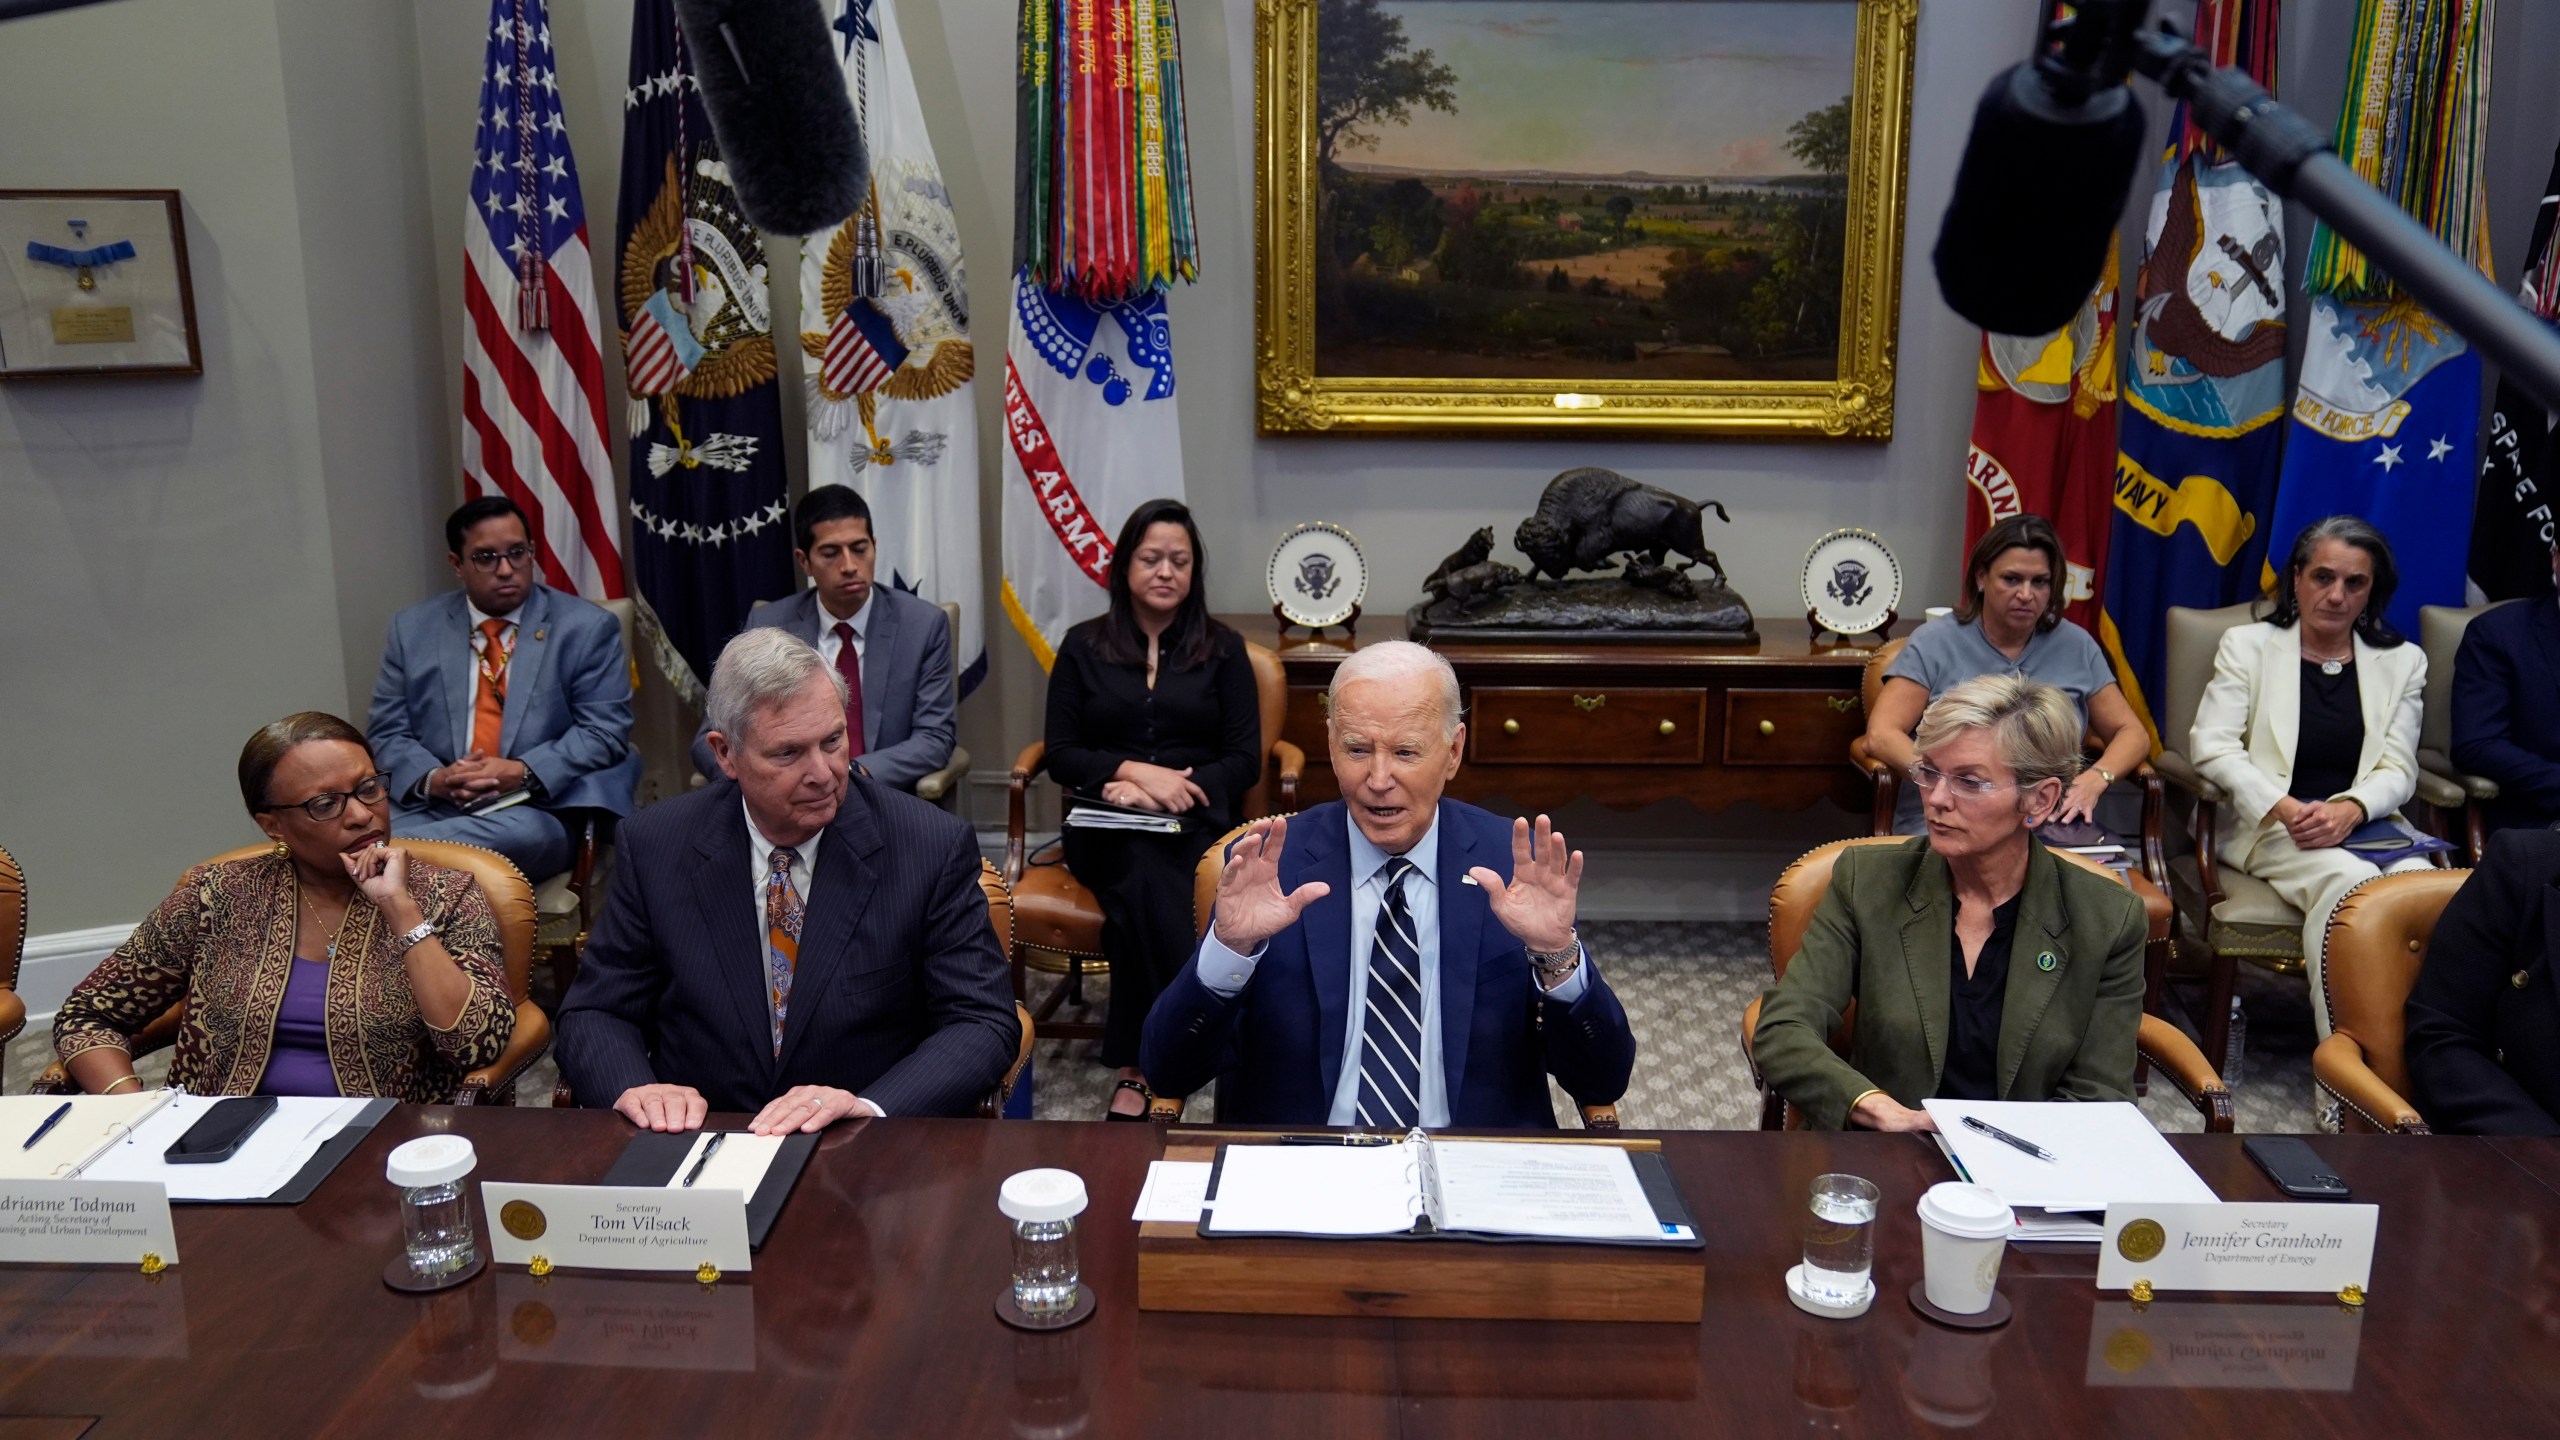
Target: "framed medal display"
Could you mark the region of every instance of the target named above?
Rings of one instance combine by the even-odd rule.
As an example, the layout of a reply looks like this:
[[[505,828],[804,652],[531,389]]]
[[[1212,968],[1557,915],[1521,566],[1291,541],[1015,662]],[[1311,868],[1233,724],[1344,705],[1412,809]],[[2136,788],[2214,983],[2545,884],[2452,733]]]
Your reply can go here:
[[[179,191],[0,190],[0,381],[80,376],[200,375],[202,366]]]

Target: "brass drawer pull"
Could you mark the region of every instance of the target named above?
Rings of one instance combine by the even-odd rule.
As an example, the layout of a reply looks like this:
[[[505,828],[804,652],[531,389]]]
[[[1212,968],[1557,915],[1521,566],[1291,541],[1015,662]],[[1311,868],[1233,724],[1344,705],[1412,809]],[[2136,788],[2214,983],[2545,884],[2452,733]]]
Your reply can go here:
[[[1776,732],[1776,727],[1773,721],[1764,719],[1759,722],[1758,727],[1759,733],[1763,736],[1773,736]]]
[[[1572,702],[1580,709],[1587,713],[1603,707],[1607,701],[1604,693],[1586,697],[1577,693],[1572,696]]]
[[[1504,733],[1514,735],[1520,733],[1521,725],[1516,719],[1505,719],[1502,726]]]
[[[1677,728],[1673,720],[1665,719],[1659,723],[1658,732],[1664,736],[1669,736],[1674,734]]]

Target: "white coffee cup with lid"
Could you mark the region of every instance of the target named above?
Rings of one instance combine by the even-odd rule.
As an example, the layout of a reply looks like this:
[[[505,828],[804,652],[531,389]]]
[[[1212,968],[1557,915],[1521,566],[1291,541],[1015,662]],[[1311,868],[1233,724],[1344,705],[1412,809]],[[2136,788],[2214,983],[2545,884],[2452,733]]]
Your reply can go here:
[[[1930,1304],[1951,1314],[1977,1315],[1990,1308],[2006,1244],[2015,1224],[2011,1208],[1989,1187],[1950,1181],[1933,1185],[1917,1203],[1923,1243],[1924,1293]]]

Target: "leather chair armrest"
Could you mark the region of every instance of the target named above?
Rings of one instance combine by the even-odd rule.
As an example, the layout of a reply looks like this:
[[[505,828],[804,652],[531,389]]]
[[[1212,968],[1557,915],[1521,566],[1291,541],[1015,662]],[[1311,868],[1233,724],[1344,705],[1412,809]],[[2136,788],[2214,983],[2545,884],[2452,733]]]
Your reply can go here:
[[[552,1039],[551,1021],[538,1005],[529,1000],[517,1003],[515,1028],[508,1044],[496,1062],[465,1075],[454,1101],[458,1105],[513,1105],[517,1083],[524,1070],[549,1050]]]
[[[2391,1133],[2432,1134],[2429,1126],[2413,1107],[2368,1067],[2361,1047],[2350,1033],[2334,1032],[2316,1046],[2313,1056],[2314,1076],[2320,1086],[2339,1098],[2355,1115],[2376,1130]]]
[[[0,989],[0,1045],[14,1038],[23,1030],[27,1018],[23,998],[11,990]]]
[[[1785,1129],[1785,1102],[1759,1072],[1753,1052],[1753,1045],[1764,997],[1755,995],[1746,1005],[1741,1018],[1740,1043],[1747,1070],[1761,1100],[1759,1128],[1765,1131]]]
[[[57,1060],[47,1065],[30,1086],[30,1093],[40,1095],[70,1095],[78,1093],[77,1088],[70,1080],[62,1063]]]
[[[1852,767],[1870,778],[1890,774],[1890,767],[1882,760],[1874,756],[1863,734],[1852,739],[1849,745],[1849,760]]]
[[[1276,769],[1279,786],[1280,809],[1284,813],[1294,813],[1297,808],[1298,787],[1306,764],[1305,753],[1299,745],[1283,740],[1273,742],[1271,750],[1271,760]]]
[[[1008,886],[1020,885],[1026,867],[1025,839],[1027,826],[1027,795],[1029,784],[1045,765],[1045,741],[1031,743],[1020,752],[1009,773],[1008,788],[1007,839],[1002,875]]]
[[[2206,802],[2218,805],[2229,799],[2225,791],[2207,778],[2182,755],[2176,752],[2162,751],[2150,762],[2156,772],[2170,783]]]
[[[1852,767],[1869,780],[1873,791],[1870,806],[1870,833],[1876,835],[1891,834],[1898,801],[1899,778],[1889,764],[1872,754],[1865,737],[1861,735],[1852,739],[1849,746],[1849,759]]]
[[[2443,811],[2457,810],[2466,804],[2469,796],[2461,784],[2421,768],[2414,776],[2416,794],[2419,799]]]
[[[1616,1104],[1595,1105],[1583,1105],[1578,1107],[1583,1126],[1586,1130],[1614,1132],[1621,1128]]]
[[[2148,1014],[2142,1016],[2137,1041],[2139,1051],[2155,1072],[2167,1076],[2203,1117],[2206,1133],[2231,1134],[2236,1124],[2236,1105],[2228,1089],[2196,1044],[2167,1020]]]
[[[2454,766],[2449,757],[2441,751],[2421,748],[2416,754],[2422,772],[2460,786],[2473,801],[2489,801],[2498,799],[2501,792],[2497,782],[2489,778],[2464,773]]]
[[[1151,1122],[1162,1123],[1178,1122],[1182,1119],[1186,1103],[1186,1097],[1153,1095],[1150,1100],[1146,1116]]]
[[[1017,1053],[997,1088],[980,1103],[978,1112],[981,1118],[1002,1119],[1009,1098],[1031,1061],[1036,1035],[1033,1016],[1018,1000],[1014,1006],[1019,1029]]]
[[[965,748],[955,747],[950,760],[946,765],[919,778],[914,793],[921,799],[938,804],[955,792],[957,785],[971,771],[972,761]]]

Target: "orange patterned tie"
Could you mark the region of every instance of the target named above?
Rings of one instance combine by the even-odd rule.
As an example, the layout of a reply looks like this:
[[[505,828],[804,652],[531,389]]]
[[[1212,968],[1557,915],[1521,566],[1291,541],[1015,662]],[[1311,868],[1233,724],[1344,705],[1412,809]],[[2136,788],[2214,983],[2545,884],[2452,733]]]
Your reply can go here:
[[[490,617],[479,626],[483,642],[477,646],[478,683],[471,736],[472,750],[484,758],[498,756],[502,732],[508,670],[516,627],[512,621]]]
[[[772,1039],[774,1054],[779,1056],[804,915],[804,904],[791,876],[796,853],[787,847],[777,847],[770,853],[766,905],[769,977],[772,1000]]]

